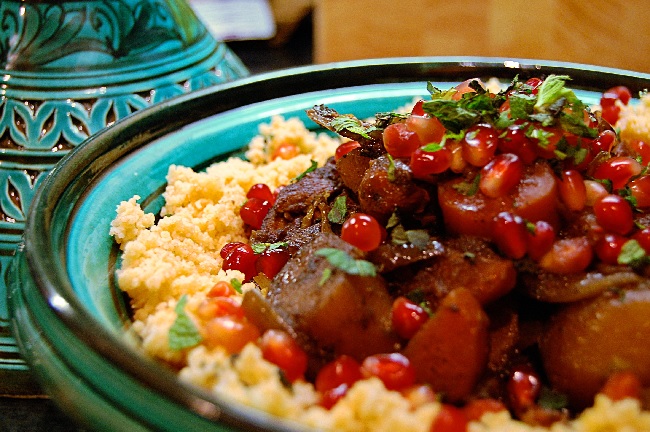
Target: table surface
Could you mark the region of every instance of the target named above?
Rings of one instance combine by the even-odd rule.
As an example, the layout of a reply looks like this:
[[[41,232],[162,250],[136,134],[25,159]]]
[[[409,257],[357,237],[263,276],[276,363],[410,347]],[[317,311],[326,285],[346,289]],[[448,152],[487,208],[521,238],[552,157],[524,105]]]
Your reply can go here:
[[[240,41],[227,43],[233,52],[237,54],[253,75],[272,70],[304,65],[312,63],[311,23],[308,17],[304,22],[300,24],[291,38],[280,46],[275,45],[272,41]],[[46,397],[0,397],[0,431],[5,432],[80,432],[84,431],[63,413],[52,400]]]

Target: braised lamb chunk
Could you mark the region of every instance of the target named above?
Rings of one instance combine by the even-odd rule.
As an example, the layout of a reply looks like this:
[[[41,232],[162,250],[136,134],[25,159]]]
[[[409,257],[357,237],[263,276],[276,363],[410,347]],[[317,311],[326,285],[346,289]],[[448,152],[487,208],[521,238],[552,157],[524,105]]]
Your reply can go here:
[[[260,229],[252,232],[251,237],[251,243],[266,243],[287,242],[291,253],[293,253],[323,230],[322,220],[324,216],[321,211],[330,209],[327,203],[342,193],[343,185],[338,175],[334,162],[330,160],[327,164],[307,174],[298,181],[280,189],[274,205],[269,211],[264,219]]]
[[[297,334],[297,339],[309,355],[313,366],[343,354],[349,355],[360,361],[372,354],[394,351],[399,341],[391,328],[391,313],[392,299],[388,293],[385,281],[379,276],[366,276],[351,274],[332,265],[327,258],[318,254],[319,249],[331,248],[343,251],[352,259],[362,259],[363,254],[333,234],[323,233],[295,254],[273,280],[267,297],[270,304],[276,312]]]
[[[387,156],[381,156],[371,162],[362,179],[358,191],[358,198],[363,211],[374,216],[379,220],[386,221],[395,211],[400,210],[406,213],[417,213],[422,211],[431,200],[427,190],[415,183],[411,174],[410,167],[402,161],[393,159]]]
[[[340,176],[345,186],[354,191],[358,191],[360,184],[367,169],[369,168],[372,158],[364,155],[362,148],[356,148],[344,155],[335,163]]]
[[[307,174],[298,181],[285,186],[281,188],[276,199],[275,208],[277,212],[294,214],[299,213],[304,214],[316,199],[320,197],[327,197],[336,195],[341,189],[343,185],[332,158],[322,167],[318,168]]]
[[[511,291],[517,282],[517,273],[513,262],[499,255],[490,248],[488,242],[480,238],[468,236],[463,236],[449,239],[444,243],[444,253],[429,260],[421,262],[408,269],[408,277],[402,269],[398,269],[396,274],[386,276],[395,285],[399,286],[400,291],[407,294],[416,290],[422,293],[429,303],[435,304],[455,288],[464,288],[471,292],[480,303],[486,304],[499,298]]]

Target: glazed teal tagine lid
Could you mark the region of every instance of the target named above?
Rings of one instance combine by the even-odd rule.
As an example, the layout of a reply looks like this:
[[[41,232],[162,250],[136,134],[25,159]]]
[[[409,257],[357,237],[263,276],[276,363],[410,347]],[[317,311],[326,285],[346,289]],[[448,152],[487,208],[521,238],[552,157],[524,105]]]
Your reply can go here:
[[[179,95],[248,75],[248,70],[223,42],[217,41],[197,17],[186,0],[77,0],[71,1],[1,0],[0,8],[0,395],[28,394],[40,391],[31,382],[27,365],[22,359],[10,328],[7,303],[7,268],[21,239],[27,212],[36,189],[58,160],[92,135],[134,112]]]

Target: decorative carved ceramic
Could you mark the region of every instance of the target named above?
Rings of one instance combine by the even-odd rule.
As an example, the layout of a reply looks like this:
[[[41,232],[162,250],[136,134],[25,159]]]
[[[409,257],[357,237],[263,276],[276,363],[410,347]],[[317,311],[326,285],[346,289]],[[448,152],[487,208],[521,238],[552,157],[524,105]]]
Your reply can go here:
[[[0,280],[5,281],[7,267],[21,238],[26,214],[35,189],[60,158],[93,134],[135,111],[187,92],[247,75],[247,70],[227,46],[212,37],[185,0],[86,0],[47,2],[36,0],[1,0],[0,9]],[[0,282],[0,394],[19,391],[15,380],[9,380],[6,375],[27,370],[9,330],[5,283]]]

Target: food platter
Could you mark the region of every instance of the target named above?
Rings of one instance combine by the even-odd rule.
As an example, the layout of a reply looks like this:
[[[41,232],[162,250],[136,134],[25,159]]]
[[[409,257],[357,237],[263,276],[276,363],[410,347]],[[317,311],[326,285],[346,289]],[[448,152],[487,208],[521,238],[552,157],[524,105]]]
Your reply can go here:
[[[577,95],[587,103],[597,103],[602,91],[615,85],[625,85],[635,94],[650,87],[650,75],[584,65],[515,59],[477,58],[401,58],[350,62],[304,67],[259,75],[185,95],[137,113],[96,134],[57,165],[36,194],[27,222],[24,241],[11,270],[10,302],[13,329],[24,356],[39,382],[65,412],[85,426],[102,430],[303,430],[298,426],[179,381],[173,371],[146,357],[139,348],[137,338],[129,331],[130,313],[127,302],[116,285],[115,270],[121,257],[108,232],[118,204],[136,195],[143,197],[142,208],[156,214],[161,208],[168,167],[174,163],[199,170],[216,161],[239,152],[256,133],[259,125],[274,116],[297,117],[309,124],[305,110],[317,104],[326,104],[342,112],[352,112],[360,118],[396,108],[426,94],[427,82],[446,88],[470,78],[496,78],[508,83],[514,76],[569,75]]]

